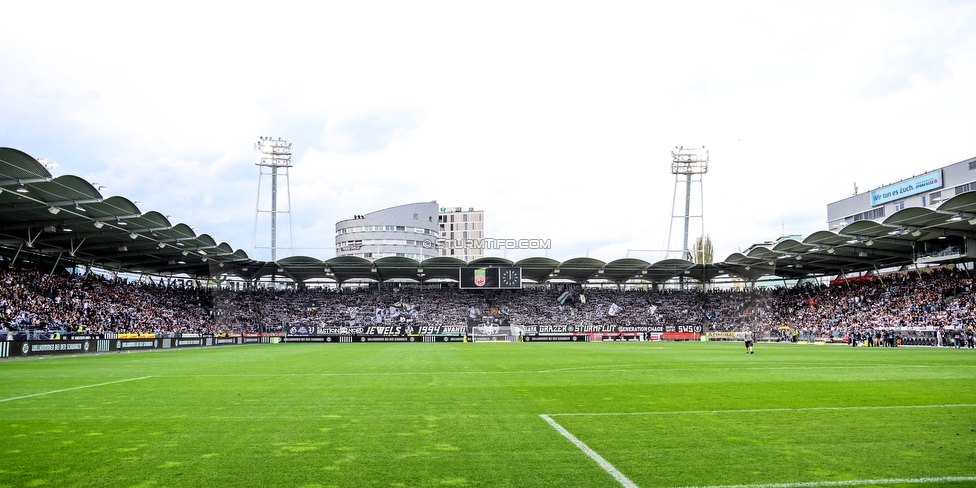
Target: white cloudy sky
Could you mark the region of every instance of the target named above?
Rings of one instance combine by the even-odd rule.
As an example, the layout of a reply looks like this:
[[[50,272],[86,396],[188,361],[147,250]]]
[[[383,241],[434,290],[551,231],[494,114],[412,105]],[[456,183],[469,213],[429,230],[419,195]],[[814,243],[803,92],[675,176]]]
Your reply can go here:
[[[74,174],[109,187],[106,193],[137,200],[144,211],[157,210],[263,260],[269,257],[252,249],[258,178],[252,147],[260,135],[290,138],[296,155],[290,183],[296,254],[332,258],[335,222],[361,213],[420,200],[485,210],[487,237],[551,239],[550,257],[561,260],[587,255],[607,261],[629,255],[654,261],[664,256],[634,250],[666,249],[675,183],[669,163],[674,146],[705,146],[711,154],[705,181],[704,227],[715,243],[717,261],[758,241],[826,229],[826,204],[852,195],[855,182],[862,192],[976,155],[976,4],[972,1],[757,1],[509,2],[6,2],[0,40],[0,143],[58,163],[53,174]],[[541,254],[537,251],[508,251],[510,260]]]

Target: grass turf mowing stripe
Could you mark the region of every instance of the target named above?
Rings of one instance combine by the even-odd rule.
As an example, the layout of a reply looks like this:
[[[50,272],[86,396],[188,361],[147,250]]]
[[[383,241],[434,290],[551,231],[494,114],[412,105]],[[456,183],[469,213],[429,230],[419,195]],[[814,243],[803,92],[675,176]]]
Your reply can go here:
[[[935,404],[933,405],[874,406],[826,407],[773,408],[767,409],[710,410],[668,411],[642,412],[607,412],[585,413],[551,413],[546,415],[551,417],[590,416],[630,416],[653,415],[673,415],[739,413],[797,412],[806,411],[829,411],[862,410],[901,409],[951,408],[967,408],[976,407],[976,404]]]
[[[625,488],[637,488],[639,487],[611,464],[555,421],[545,414],[539,416],[548,423],[596,462]]]
[[[721,485],[694,487],[682,487],[685,488],[806,488],[808,487],[813,488],[843,486],[857,486],[874,485],[897,484],[917,484],[940,483],[972,481],[976,481],[976,477],[930,477],[931,478],[885,479],[859,480],[812,482],[783,483],[769,484],[735,485]]]
[[[104,386],[121,383],[141,380],[151,378],[151,376],[145,376],[143,377],[133,378],[108,382],[90,385],[86,385],[75,387],[56,390],[10,398],[0,399],[0,402],[5,402],[29,398],[47,395],[64,392],[82,389]]]
[[[653,367],[653,369],[616,369],[620,366],[598,365],[597,366],[536,370],[480,371],[396,372],[365,372],[343,373],[254,373],[200,374],[156,375],[156,377],[260,377],[264,376],[285,377],[326,377],[419,376],[490,375],[569,373],[649,373],[672,372],[701,372],[702,368],[665,368]],[[756,367],[736,368],[740,371],[795,371],[802,370],[821,371],[833,369],[851,370],[872,369],[890,370],[897,369],[927,369],[944,368],[944,366],[922,365],[902,365],[879,364],[875,365],[843,366],[820,366],[802,367],[794,366],[772,367]],[[958,365],[953,368],[967,368],[976,366]],[[623,366],[648,366],[645,364],[635,364]]]

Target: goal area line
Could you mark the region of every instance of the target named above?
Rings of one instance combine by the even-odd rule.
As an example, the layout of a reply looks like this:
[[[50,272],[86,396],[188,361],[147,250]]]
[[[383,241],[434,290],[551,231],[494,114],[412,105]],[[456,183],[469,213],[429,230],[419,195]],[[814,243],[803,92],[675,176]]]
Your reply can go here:
[[[794,412],[813,411],[832,411],[865,410],[908,409],[953,408],[969,408],[976,407],[976,403],[967,403],[963,404],[944,404],[910,405],[862,406],[830,407],[804,407],[782,408],[748,409],[702,410],[669,411],[633,412],[601,412],[579,413],[555,413],[545,414],[549,417],[568,417],[631,416],[670,415],[686,415],[748,413]]]

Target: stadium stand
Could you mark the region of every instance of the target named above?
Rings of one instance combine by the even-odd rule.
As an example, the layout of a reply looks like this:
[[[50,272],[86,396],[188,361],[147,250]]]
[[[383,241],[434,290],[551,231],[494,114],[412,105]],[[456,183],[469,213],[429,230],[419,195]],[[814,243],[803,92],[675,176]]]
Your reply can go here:
[[[325,327],[337,330],[371,324],[402,324],[408,332],[423,326],[461,326],[474,317],[487,317],[516,329],[547,326],[688,328],[731,339],[747,327],[761,340],[845,342],[849,344],[971,346],[974,320],[972,281],[964,266],[972,267],[973,258],[957,244],[976,238],[976,191],[959,190],[933,208],[905,208],[880,221],[859,220],[835,232],[821,231],[801,239],[785,238],[730,255],[723,262],[702,264],[672,259],[651,263],[628,257],[605,262],[587,257],[562,261],[537,256],[516,262],[490,257],[468,263],[452,258],[411,259],[388,256],[374,261],[348,256],[322,260],[304,255],[263,263],[182,223],[172,223],[159,211],[142,211],[128,198],[102,195],[93,184],[75,175],[54,176],[34,157],[14,148],[0,148],[0,339],[47,339],[83,336],[106,338],[139,333],[159,336],[284,333],[290,327]],[[520,269],[523,289],[463,291],[457,287],[460,266],[513,266]],[[760,288],[755,285],[762,277],[782,280],[784,288]],[[718,278],[742,288],[719,290],[710,286]],[[806,280],[841,275],[828,286]],[[261,286],[278,281],[291,284],[286,290]],[[343,286],[357,282],[371,282],[362,289]],[[119,277],[124,274],[141,277],[135,282]],[[877,270],[902,270],[875,277]],[[679,289],[669,289],[666,284],[680,281]],[[933,268],[916,268],[920,259]],[[325,284],[323,288],[305,287],[310,283]]]
[[[427,325],[463,325],[470,311],[501,317],[513,326],[562,324],[667,325],[701,324],[704,331],[737,332],[749,327],[763,340],[851,342],[856,338],[869,345],[921,345],[972,346],[976,304],[972,278],[964,269],[938,268],[925,272],[900,272],[864,280],[748,291],[650,290],[625,291],[574,286],[532,288],[488,292],[460,290],[455,287],[427,288],[404,286],[376,289],[258,289],[239,291],[201,288],[186,284],[131,282],[92,274],[45,273],[31,266],[0,266],[0,311],[5,339],[20,337],[37,339],[68,338],[73,334],[113,337],[119,334],[154,334],[161,336],[196,334],[281,333],[286,326],[347,327],[379,323],[396,323],[416,327]],[[570,299],[559,301],[568,290]]]

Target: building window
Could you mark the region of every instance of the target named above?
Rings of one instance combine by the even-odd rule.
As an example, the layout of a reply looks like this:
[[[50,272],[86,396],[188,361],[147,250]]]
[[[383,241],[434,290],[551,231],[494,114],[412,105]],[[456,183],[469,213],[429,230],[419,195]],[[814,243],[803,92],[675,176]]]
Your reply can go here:
[[[969,183],[955,187],[955,195],[958,195],[969,191],[973,187],[973,183]]]
[[[872,210],[867,211],[862,213],[851,216],[845,219],[847,223],[851,223],[863,220],[870,220],[882,218],[886,215],[885,214],[884,207],[879,207]]]
[[[904,209],[905,207],[905,202],[903,201],[899,202],[897,202],[894,206],[894,208],[896,212]]]
[[[935,205],[941,202],[941,191],[939,192],[934,192],[929,195],[930,204]]]

